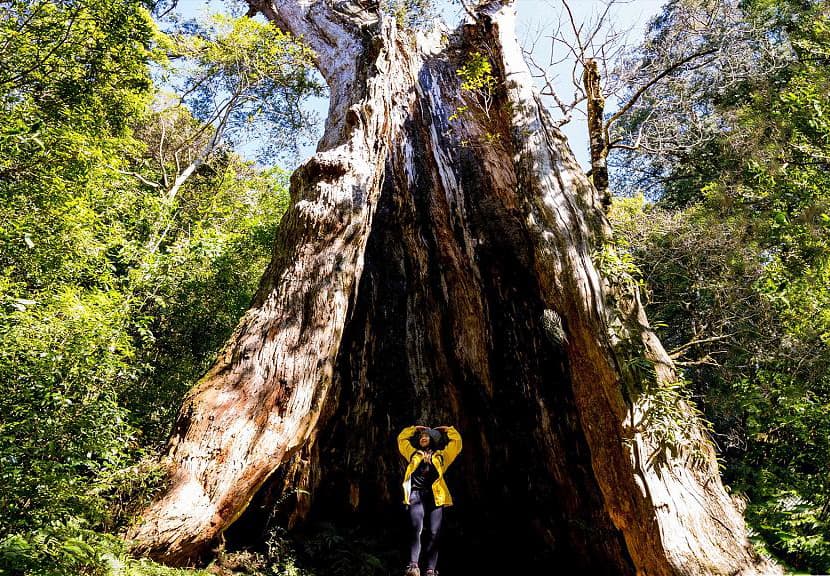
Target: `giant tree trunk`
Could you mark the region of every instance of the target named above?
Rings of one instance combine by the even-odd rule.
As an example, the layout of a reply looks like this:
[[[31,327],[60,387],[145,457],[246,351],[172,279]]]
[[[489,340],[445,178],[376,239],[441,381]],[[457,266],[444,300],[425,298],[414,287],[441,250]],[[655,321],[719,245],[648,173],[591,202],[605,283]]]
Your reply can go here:
[[[271,1],[254,4],[272,21],[309,42],[331,90],[331,113],[317,153],[291,179],[292,206],[281,224],[273,256],[254,301],[215,364],[184,402],[169,447],[170,484],[131,533],[136,550],[177,565],[203,557],[267,481],[278,489],[299,489],[294,520],[315,509],[361,509],[388,525],[388,512],[401,509],[401,467],[394,440],[397,430],[412,423],[455,424],[465,437],[464,450],[449,475],[458,526],[490,551],[483,564],[492,568],[517,561],[516,554],[535,559],[540,574],[553,567],[611,574],[767,574],[776,572],[750,550],[742,519],[721,484],[712,447],[688,407],[671,393],[675,369],[646,322],[634,285],[623,280],[604,246],[609,229],[596,194],[538,101],[513,31],[513,8],[495,2],[480,8],[478,20],[449,35],[415,36],[357,3]],[[487,56],[494,68],[496,87],[492,93],[463,92],[456,71],[476,53]]]

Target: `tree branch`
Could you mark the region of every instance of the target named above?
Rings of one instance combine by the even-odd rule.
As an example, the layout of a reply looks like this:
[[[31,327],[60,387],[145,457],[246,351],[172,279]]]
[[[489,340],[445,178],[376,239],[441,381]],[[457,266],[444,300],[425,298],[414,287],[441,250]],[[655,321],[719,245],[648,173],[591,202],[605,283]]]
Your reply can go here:
[[[606,123],[606,134],[610,131],[611,125],[630,109],[645,92],[655,84],[682,66],[698,58],[716,53],[719,48],[712,48],[696,52],[674,63],[662,71],[645,84],[639,88],[617,112],[610,117]]]
[[[240,95],[236,95],[229,100],[222,110],[220,119],[209,142],[204,146],[197,156],[176,178],[172,187],[165,193],[165,201],[168,203],[172,202],[181,187],[203,163],[205,160],[216,147],[220,139],[224,132],[231,114],[240,100]]]
[[[156,189],[161,187],[161,184],[146,179],[140,174],[136,172],[122,170],[111,166],[108,167],[112,169],[121,174],[133,177],[139,180],[143,184],[152,188]]]
[[[14,84],[35,70],[43,66],[46,62],[68,39],[71,31],[80,12],[80,6],[70,17],[65,31],[63,35],[39,61],[29,68],[25,69],[9,79],[4,80],[0,80],[0,84]]]
[[[670,351],[669,355],[673,360],[680,357],[684,351],[696,345],[714,342],[724,340],[735,335],[731,333],[727,334],[698,339],[694,339]]]

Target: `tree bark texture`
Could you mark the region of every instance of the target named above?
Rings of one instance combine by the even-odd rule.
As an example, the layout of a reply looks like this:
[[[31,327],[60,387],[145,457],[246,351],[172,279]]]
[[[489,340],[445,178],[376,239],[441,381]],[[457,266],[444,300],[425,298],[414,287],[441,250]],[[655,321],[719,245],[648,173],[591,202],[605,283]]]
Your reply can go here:
[[[647,323],[635,286],[594,264],[609,233],[601,202],[540,103],[514,34],[514,10],[497,2],[480,7],[477,21],[450,33],[414,34],[358,3],[269,1],[253,5],[275,23],[309,42],[331,90],[331,112],[317,153],[296,171],[291,180],[292,205],[281,224],[272,259],[254,301],[214,365],[190,393],[181,410],[169,446],[170,484],[129,534],[135,550],[178,565],[203,557],[267,481],[277,492],[295,491],[293,521],[334,510],[359,511],[387,525],[401,509],[401,463],[395,447],[395,434],[407,424],[456,425],[463,434],[465,450],[448,475],[460,532],[488,547],[479,574],[532,559],[541,575],[556,567],[602,574],[769,574],[777,571],[750,550],[742,518],[721,484],[712,447],[688,406],[676,399],[669,408],[686,417],[684,425],[654,418],[676,376],[671,362]],[[488,108],[480,105],[484,95],[462,89],[457,72],[477,52],[490,60],[496,81]]]
[[[584,66],[583,79],[586,97],[587,124],[589,136],[591,167],[591,181],[599,196],[606,210],[610,207],[611,201],[607,163],[608,145],[605,134],[604,117],[605,100],[602,95],[600,78],[597,61],[593,59],[587,59]]]

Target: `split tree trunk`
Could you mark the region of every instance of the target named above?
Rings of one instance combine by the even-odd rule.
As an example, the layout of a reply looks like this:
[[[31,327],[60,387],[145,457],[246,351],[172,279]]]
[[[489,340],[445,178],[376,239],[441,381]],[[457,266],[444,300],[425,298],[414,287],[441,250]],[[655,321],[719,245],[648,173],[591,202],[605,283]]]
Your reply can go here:
[[[742,519],[721,485],[713,450],[687,406],[667,392],[676,377],[670,360],[649,328],[634,286],[621,280],[601,248],[609,230],[598,197],[540,104],[514,35],[513,9],[496,1],[479,9],[478,23],[464,25],[452,35],[415,36],[357,3],[272,1],[252,4],[272,21],[311,44],[333,97],[326,132],[316,154],[291,177],[292,206],[281,224],[272,260],[252,305],[218,359],[184,402],[169,446],[170,484],[130,534],[138,551],[176,565],[198,560],[239,516],[266,481],[283,490],[298,490],[295,519],[314,509],[347,508],[375,514],[378,523],[389,524],[388,512],[401,508],[401,471],[394,440],[397,431],[410,423],[455,424],[464,435],[465,449],[449,475],[460,530],[491,551],[481,564],[493,568],[533,558],[540,574],[553,567],[611,574],[768,574],[776,572],[750,550]],[[475,53],[484,54],[493,64],[498,88],[491,94],[464,93],[456,72]],[[664,415],[685,415],[686,424],[676,424]]]

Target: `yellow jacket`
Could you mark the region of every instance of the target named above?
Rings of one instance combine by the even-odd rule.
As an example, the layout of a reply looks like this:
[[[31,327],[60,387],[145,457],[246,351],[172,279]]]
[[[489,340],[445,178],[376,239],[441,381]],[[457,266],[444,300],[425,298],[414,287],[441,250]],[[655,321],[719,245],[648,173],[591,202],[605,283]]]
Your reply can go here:
[[[446,447],[433,453],[432,462],[438,474],[438,478],[432,485],[434,499],[436,506],[449,506],[453,504],[444,476],[445,471],[455,459],[462,449],[462,443],[461,436],[455,428],[450,425],[446,431],[449,441]],[[404,503],[408,505],[411,491],[411,476],[423,459],[422,452],[415,448],[410,441],[416,430],[416,426],[409,426],[401,431],[397,439],[399,451],[408,462],[403,481]]]

